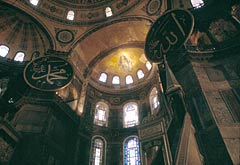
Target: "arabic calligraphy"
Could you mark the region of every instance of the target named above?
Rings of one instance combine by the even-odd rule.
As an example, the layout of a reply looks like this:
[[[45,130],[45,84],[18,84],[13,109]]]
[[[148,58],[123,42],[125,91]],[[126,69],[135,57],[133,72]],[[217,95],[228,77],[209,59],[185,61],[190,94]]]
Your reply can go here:
[[[24,78],[28,85],[32,87],[33,88],[45,91],[54,91],[64,87],[69,84],[72,79],[73,75],[73,70],[70,64],[65,60],[58,57],[50,56],[45,56],[47,57],[42,57],[38,58],[31,62],[25,67],[24,72]]]
[[[180,9],[176,9],[166,12],[165,14],[158,18],[149,31],[146,39],[145,48],[145,52],[146,56],[150,61],[155,62],[162,62],[164,57],[162,56],[171,54],[179,48],[188,38],[192,31],[193,27],[193,17],[191,13],[186,10]]]

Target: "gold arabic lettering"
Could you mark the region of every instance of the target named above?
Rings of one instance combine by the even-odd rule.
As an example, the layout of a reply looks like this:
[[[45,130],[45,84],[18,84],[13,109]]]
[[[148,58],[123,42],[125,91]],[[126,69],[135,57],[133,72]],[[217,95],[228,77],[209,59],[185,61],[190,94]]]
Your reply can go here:
[[[46,80],[49,84],[53,85],[54,84],[53,80],[61,80],[66,79],[68,78],[59,74],[63,74],[67,72],[66,71],[65,69],[60,69],[59,71],[51,72],[51,66],[49,63],[48,66],[47,74],[46,74],[39,76],[35,76],[37,75],[35,74],[39,72],[34,72],[32,75],[32,79],[37,80],[44,78],[46,78]]]

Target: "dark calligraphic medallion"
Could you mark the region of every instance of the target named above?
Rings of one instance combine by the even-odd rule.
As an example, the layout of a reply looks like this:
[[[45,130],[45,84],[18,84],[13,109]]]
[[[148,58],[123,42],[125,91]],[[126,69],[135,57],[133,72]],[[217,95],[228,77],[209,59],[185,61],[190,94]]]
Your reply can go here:
[[[57,32],[56,37],[58,41],[62,43],[67,44],[73,41],[74,39],[74,35],[72,31],[64,29],[65,30],[61,30]]]
[[[192,32],[194,23],[194,19],[192,14],[187,10],[181,9],[172,9],[174,10],[170,10],[165,13],[154,22],[147,35],[146,41],[145,44],[145,53],[146,57],[149,61],[158,63],[163,61],[163,56],[165,55],[167,56],[173,53],[183,45],[189,37]]]
[[[46,56],[42,57],[39,57],[27,64],[24,70],[24,79],[29,86],[36,89],[43,91],[55,91],[65,87],[66,86],[70,83],[73,77],[73,69],[70,63],[63,59],[58,57],[52,56]]]

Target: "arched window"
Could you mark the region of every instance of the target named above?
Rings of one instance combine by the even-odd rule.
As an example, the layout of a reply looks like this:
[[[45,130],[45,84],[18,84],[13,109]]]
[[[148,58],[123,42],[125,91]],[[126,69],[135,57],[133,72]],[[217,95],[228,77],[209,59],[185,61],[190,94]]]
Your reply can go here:
[[[120,84],[120,80],[119,76],[113,76],[112,83],[113,84]]]
[[[104,165],[105,163],[105,153],[106,143],[104,138],[102,137],[96,136],[92,138],[91,153],[90,161],[90,165]]]
[[[137,136],[131,136],[126,139],[125,140],[123,144],[124,150],[124,165],[140,165],[141,161],[140,157],[140,153],[139,140]]]
[[[150,69],[151,71],[152,65],[148,60],[146,63],[146,67],[149,71]]]
[[[133,79],[131,75],[127,75],[126,78],[126,84],[132,84],[133,83]]]
[[[37,6],[39,1],[40,0],[30,0],[30,3],[35,6]]]
[[[158,92],[155,86],[151,91],[150,93],[149,100],[151,109],[151,113],[154,114],[156,114],[158,111],[159,103]]]
[[[9,48],[8,47],[4,45],[0,45],[0,56],[5,57],[6,57],[9,51]]]
[[[126,103],[128,104],[124,105],[123,110],[123,127],[126,128],[135,126],[139,124],[138,109],[138,105],[136,103],[132,102],[129,102],[131,103]]]
[[[191,0],[192,6],[196,8],[198,8],[204,5],[204,4],[203,0]]]
[[[110,7],[106,7],[105,11],[106,17],[108,17],[112,16],[112,9]]]
[[[105,73],[101,73],[100,78],[99,76],[99,81],[104,82],[108,81],[107,80],[107,74]]]
[[[68,11],[67,18],[69,20],[74,20],[74,11],[70,11],[72,10]]]
[[[108,120],[109,108],[107,104],[103,102],[99,102],[96,104],[95,111],[94,124],[101,126],[107,126],[108,122]]]
[[[137,73],[138,79],[142,79],[144,76],[144,74],[142,70],[141,69],[137,71]]]
[[[25,54],[23,52],[19,52],[15,55],[14,60],[15,61],[17,61],[22,62],[24,59]]]

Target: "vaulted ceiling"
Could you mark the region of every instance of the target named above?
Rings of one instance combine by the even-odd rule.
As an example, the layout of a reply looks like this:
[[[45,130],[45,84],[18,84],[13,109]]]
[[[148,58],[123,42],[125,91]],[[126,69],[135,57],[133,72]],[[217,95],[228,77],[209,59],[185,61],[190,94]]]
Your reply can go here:
[[[0,3],[0,44],[6,45],[11,48],[6,58],[13,59],[17,51],[21,51],[25,53],[24,61],[30,61],[36,50],[42,57],[48,50],[52,50],[60,54],[66,54],[69,61],[74,67],[75,72],[82,82],[86,80],[90,82],[94,87],[108,91],[126,89],[131,89],[136,87],[143,86],[153,78],[157,73],[157,68],[154,63],[151,69],[147,69],[146,64],[148,62],[145,56],[144,47],[146,37],[149,29],[155,20],[167,10],[169,1],[159,0],[138,0],[134,1],[130,0],[44,0],[22,0],[18,1],[12,0],[2,0]],[[191,1],[184,1],[172,0],[172,8],[192,8]],[[105,72],[107,76],[106,82],[99,81],[100,75]],[[119,76],[120,84],[113,84],[112,80],[114,76]],[[127,84],[126,79],[127,75],[131,75],[133,79],[133,83]],[[110,8],[112,15],[108,17],[106,15],[106,8]],[[67,19],[69,11],[73,12],[72,20]],[[139,78],[137,74],[138,70],[142,71],[144,77]]]

